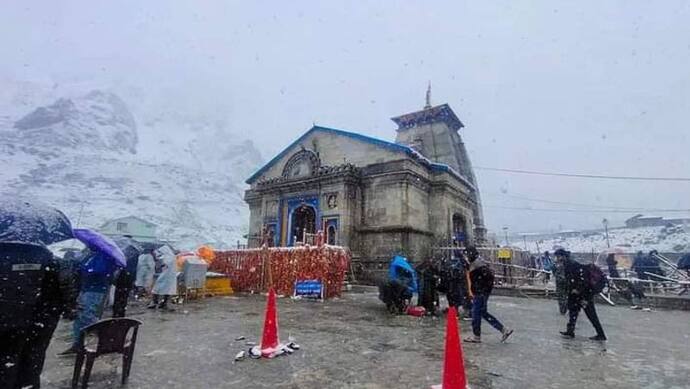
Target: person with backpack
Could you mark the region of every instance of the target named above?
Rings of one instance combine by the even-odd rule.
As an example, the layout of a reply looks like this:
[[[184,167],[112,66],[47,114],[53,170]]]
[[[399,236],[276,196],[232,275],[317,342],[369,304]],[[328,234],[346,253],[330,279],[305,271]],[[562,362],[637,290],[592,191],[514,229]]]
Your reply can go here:
[[[579,312],[582,308],[594,328],[596,332],[595,336],[590,337],[591,340],[602,341],[606,341],[607,339],[595,308],[594,297],[603,290],[606,284],[606,277],[601,269],[593,264],[584,265],[579,263],[571,258],[570,252],[564,249],[558,249],[555,253],[558,261],[563,261],[564,267],[567,294],[567,307],[569,314],[569,319],[567,324],[566,331],[560,332],[563,337],[570,338],[574,338],[575,334],[574,332]]]
[[[505,326],[496,318],[488,312],[488,300],[492,291],[494,282],[494,274],[489,265],[480,258],[478,250],[472,246],[467,249],[468,258],[470,265],[469,270],[470,282],[470,286],[473,297],[472,302],[472,325],[473,335],[465,339],[466,342],[473,343],[481,343],[481,322],[483,318],[487,322],[502,334],[501,342],[505,342],[513,332],[513,330]]]

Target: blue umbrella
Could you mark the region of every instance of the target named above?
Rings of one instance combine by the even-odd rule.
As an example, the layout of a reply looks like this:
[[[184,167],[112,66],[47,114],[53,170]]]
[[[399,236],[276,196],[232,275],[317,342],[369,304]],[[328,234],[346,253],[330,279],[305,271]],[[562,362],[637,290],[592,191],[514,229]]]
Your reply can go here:
[[[93,251],[100,252],[114,261],[116,266],[122,267],[126,267],[126,260],[123,252],[111,239],[99,233],[89,229],[73,229],[74,237],[86,245],[90,249]]]
[[[3,197],[0,201],[0,242],[20,242],[47,245],[73,238],[72,227],[68,218],[60,211],[52,207],[33,202],[29,202]]]

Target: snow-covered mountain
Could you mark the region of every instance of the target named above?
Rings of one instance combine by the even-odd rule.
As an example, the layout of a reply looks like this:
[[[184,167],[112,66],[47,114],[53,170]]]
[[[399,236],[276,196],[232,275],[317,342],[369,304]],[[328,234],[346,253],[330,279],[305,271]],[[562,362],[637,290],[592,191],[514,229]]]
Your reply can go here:
[[[639,251],[647,252],[653,250],[666,253],[680,252],[690,252],[690,226],[679,226],[628,228],[615,228],[608,231],[610,247],[623,252],[633,253]],[[579,233],[570,232],[566,234],[556,234],[549,236],[532,238],[527,235],[526,239],[528,248],[533,251],[538,247],[542,250],[553,250],[558,247],[562,247],[574,252],[584,253],[595,252],[601,252],[608,249],[605,231],[584,231]],[[524,245],[515,241],[512,243],[519,247]]]
[[[193,112],[186,112],[160,101],[156,102],[141,93],[130,93],[123,97],[107,89],[86,90],[83,86],[72,89],[3,81],[0,104],[0,193],[38,199],[62,209],[76,225],[96,228],[112,218],[134,215],[158,224],[159,237],[176,241],[181,248],[190,248],[202,243],[212,243],[218,246],[234,244],[244,233],[248,219],[248,210],[242,199],[245,179],[262,161],[259,153],[250,140],[234,135],[225,120]]]

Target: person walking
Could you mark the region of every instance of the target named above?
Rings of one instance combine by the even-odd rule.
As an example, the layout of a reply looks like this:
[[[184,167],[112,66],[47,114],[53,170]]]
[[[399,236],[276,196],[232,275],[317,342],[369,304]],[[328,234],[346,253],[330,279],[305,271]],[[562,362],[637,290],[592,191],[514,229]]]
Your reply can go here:
[[[609,277],[614,278],[620,278],[620,274],[619,274],[617,266],[618,264],[617,260],[615,259],[615,255],[614,253],[610,253],[607,255],[606,262]]]
[[[175,255],[171,248],[166,245],[158,249],[156,254],[161,260],[161,272],[152,289],[153,296],[151,304],[146,308],[153,309],[174,310],[168,307],[168,303],[171,296],[177,295],[177,269]]]
[[[560,249],[555,252],[557,262],[561,260],[564,265],[565,281],[567,293],[567,307],[569,314],[569,319],[567,324],[566,331],[559,332],[566,338],[574,338],[575,334],[574,332],[579,312],[582,308],[594,328],[596,332],[595,336],[590,337],[591,340],[602,341],[607,340],[604,331],[597,314],[594,302],[594,293],[590,281],[592,275],[592,271],[590,267],[579,263],[572,259],[568,250]]]
[[[545,272],[543,281],[545,285],[546,284],[550,281],[551,274],[554,270],[554,262],[550,256],[550,255],[549,251],[545,251],[543,255],[540,257],[541,267]]]
[[[554,276],[557,300],[559,312],[562,315],[566,315],[568,308],[568,296],[566,279],[564,257],[556,256],[555,260],[552,263],[552,272]]]
[[[80,268],[80,287],[77,299],[76,317],[73,324],[73,343],[68,349],[60,353],[59,356],[72,356],[76,354],[80,335],[82,329],[100,320],[104,309],[110,288],[118,273],[120,266],[115,262],[106,253],[95,251],[91,251],[86,257]]]
[[[156,267],[155,260],[155,250],[151,250],[139,256],[137,265],[135,285],[137,289],[137,297],[140,295],[146,295],[150,294],[154,282],[155,268]]]
[[[481,343],[481,323],[483,319],[502,334],[501,342],[505,342],[512,334],[513,330],[505,326],[495,317],[488,312],[488,301],[493,288],[494,280],[494,274],[488,264],[481,259],[478,250],[473,247],[468,247],[467,252],[470,265],[469,270],[471,290],[473,296],[472,303],[472,325],[473,335],[465,339],[466,342],[473,343]]]

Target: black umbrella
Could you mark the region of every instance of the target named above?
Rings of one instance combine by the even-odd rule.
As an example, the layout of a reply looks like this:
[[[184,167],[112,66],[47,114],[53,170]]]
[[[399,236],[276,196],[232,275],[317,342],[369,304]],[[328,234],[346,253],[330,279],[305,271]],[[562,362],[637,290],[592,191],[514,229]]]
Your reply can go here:
[[[73,238],[72,228],[69,220],[60,210],[38,203],[24,201],[2,197],[0,201],[0,242],[6,242],[13,241],[47,245]]]
[[[125,255],[126,259],[137,258],[143,251],[143,249],[138,242],[135,241],[131,238],[124,236],[116,237],[112,239],[118,247],[122,250]]]

